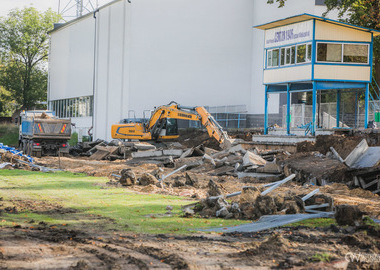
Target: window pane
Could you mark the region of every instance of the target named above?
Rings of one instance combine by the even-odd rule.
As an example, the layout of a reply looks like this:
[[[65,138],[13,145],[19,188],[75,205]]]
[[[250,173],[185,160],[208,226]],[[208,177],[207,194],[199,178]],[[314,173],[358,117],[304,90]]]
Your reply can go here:
[[[302,44],[304,45],[298,45],[297,48],[297,63],[302,63],[306,62],[306,44]]]
[[[291,49],[291,64],[295,64],[296,50],[296,46],[292,46]]]
[[[285,48],[281,48],[281,65],[285,65]]]
[[[340,44],[332,44],[322,43],[318,43],[317,50],[317,61],[334,62],[342,62],[342,45]]]
[[[363,63],[368,63],[368,45],[360,45],[348,44],[344,44],[344,59],[343,57],[344,62]]]
[[[268,51],[268,57],[267,66],[270,67],[272,66],[272,51]]]
[[[278,66],[279,64],[279,49],[276,49],[272,51],[272,66]]]
[[[312,46],[313,45],[309,44],[307,46],[307,61],[311,61],[312,55]]]
[[[291,55],[290,48],[286,48],[286,57],[285,64],[290,64],[290,59]]]

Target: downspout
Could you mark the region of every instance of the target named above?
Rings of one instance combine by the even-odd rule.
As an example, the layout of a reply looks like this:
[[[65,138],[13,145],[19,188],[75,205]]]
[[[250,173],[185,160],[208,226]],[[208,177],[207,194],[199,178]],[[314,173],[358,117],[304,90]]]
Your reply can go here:
[[[95,19],[94,30],[94,44],[93,71],[93,91],[92,110],[92,125],[89,131],[88,130],[89,136],[91,131],[92,131],[91,138],[91,142],[93,139],[94,124],[95,112],[95,90],[96,72],[96,53],[97,47],[96,49],[97,37],[97,20],[96,13],[100,12],[99,11],[99,9],[96,9],[93,13],[93,18]]]

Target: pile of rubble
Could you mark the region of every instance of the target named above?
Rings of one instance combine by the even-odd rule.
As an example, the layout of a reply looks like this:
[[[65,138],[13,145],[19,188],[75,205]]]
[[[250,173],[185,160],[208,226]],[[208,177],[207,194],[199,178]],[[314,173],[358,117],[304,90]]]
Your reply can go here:
[[[23,152],[16,149],[12,147],[9,147],[0,143],[0,169],[9,169],[7,170],[19,169],[48,172],[46,171],[53,171],[53,169],[48,168],[41,166],[38,165],[34,163],[34,159],[31,157],[23,154]]]
[[[142,151],[147,150],[153,150],[157,148],[153,145],[148,143],[138,142],[125,142],[117,140],[112,140],[111,142],[107,142],[99,139],[93,142],[82,142],[77,144],[76,146],[70,147],[69,153],[73,156],[81,156],[90,157],[90,160],[108,160],[113,161],[119,159],[126,159],[131,157],[132,152]]]
[[[198,214],[203,217],[217,217],[229,219],[229,218],[254,220],[259,218],[264,215],[289,214],[293,214],[320,211],[331,211],[333,207],[333,201],[331,197],[321,194],[315,195],[319,190],[317,189],[308,194],[301,194],[297,195],[291,192],[272,194],[275,189],[289,181],[295,178],[294,174],[282,180],[268,184],[261,187],[245,187],[239,192],[232,193],[224,196],[218,185],[210,180],[209,187],[208,197],[199,202],[188,205],[184,207],[185,215],[189,215]],[[231,198],[239,196],[240,197],[229,202],[226,200]]]

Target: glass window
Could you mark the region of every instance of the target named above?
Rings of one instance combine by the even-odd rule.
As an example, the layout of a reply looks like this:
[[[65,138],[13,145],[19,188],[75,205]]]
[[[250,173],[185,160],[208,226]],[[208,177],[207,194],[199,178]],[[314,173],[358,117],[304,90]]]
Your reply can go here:
[[[342,62],[342,44],[326,43],[318,43],[317,48],[317,61],[324,62]]]
[[[268,56],[266,57],[268,57],[267,62],[267,67],[271,67],[272,65],[272,51],[271,50],[267,52]]]
[[[281,59],[280,64],[281,66],[285,65],[285,48],[281,48]]]
[[[303,45],[298,45],[297,48],[297,63],[302,63],[306,62],[306,44],[301,44]]]
[[[312,57],[312,46],[311,44],[307,44],[307,61],[310,62]]]
[[[274,66],[274,67],[279,65],[279,49],[274,49],[272,52],[272,66]]]
[[[347,63],[364,63],[364,64],[368,63],[368,45],[347,44],[346,44],[344,44],[344,48],[343,61]]]
[[[296,46],[292,46],[291,49],[291,64],[295,64],[296,50]]]
[[[274,49],[272,50],[268,50],[267,55],[267,67],[275,67],[279,65],[279,49]]]
[[[290,64],[291,52],[289,46],[287,49],[286,47],[285,59],[285,63],[286,65]]]

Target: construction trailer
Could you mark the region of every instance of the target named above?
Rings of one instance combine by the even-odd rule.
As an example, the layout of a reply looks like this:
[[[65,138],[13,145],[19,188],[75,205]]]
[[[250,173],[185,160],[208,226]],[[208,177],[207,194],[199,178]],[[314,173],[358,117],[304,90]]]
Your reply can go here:
[[[374,100],[379,99],[379,89],[375,81],[372,80],[373,44],[374,37],[380,35],[379,31],[337,21],[309,14],[303,14],[255,26],[258,29],[264,30],[265,36],[264,46],[265,64],[263,70],[263,82],[265,86],[265,134],[268,134],[268,109],[270,94],[287,93],[286,134],[291,135],[290,125],[291,119],[290,109],[291,105],[291,94],[301,92],[312,92],[312,118],[310,123],[302,127],[312,135],[316,135],[318,131],[317,120],[317,94],[328,91],[336,94],[336,128],[342,127],[340,116],[341,95],[346,92],[351,91],[364,93],[365,110],[364,127],[368,127],[369,117],[369,105],[370,99]],[[375,97],[370,92],[370,86],[374,89]]]

